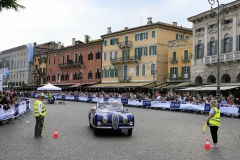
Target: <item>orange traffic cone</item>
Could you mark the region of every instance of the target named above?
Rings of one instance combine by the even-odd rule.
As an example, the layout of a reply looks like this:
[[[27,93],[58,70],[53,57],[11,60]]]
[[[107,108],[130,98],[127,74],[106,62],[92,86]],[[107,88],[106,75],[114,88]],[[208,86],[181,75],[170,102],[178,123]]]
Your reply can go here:
[[[59,138],[58,133],[57,129],[56,131],[55,129],[53,138]]]
[[[211,148],[210,144],[208,139],[206,139],[206,143],[204,149],[206,150],[210,150]]]

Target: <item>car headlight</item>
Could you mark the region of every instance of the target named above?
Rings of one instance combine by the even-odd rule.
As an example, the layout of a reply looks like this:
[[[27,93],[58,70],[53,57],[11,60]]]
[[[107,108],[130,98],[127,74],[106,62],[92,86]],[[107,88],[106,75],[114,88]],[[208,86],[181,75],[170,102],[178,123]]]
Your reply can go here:
[[[127,123],[128,122],[128,118],[126,117],[123,118],[123,123]]]
[[[133,124],[133,122],[130,122],[129,125],[132,126]]]
[[[106,117],[103,118],[103,123],[107,123],[108,122],[108,118]]]
[[[100,120],[99,122],[98,120],[97,125],[100,126],[101,124]]]

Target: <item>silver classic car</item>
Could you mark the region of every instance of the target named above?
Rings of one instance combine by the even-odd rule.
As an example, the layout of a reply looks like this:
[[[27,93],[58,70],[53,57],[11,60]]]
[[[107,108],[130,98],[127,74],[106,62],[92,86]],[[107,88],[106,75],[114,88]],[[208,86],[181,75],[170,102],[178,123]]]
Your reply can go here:
[[[94,134],[97,135],[99,134],[99,130],[101,129],[114,130],[118,130],[124,132],[126,132],[128,136],[132,136],[132,130],[134,127],[134,118],[133,114],[128,112],[129,111],[124,111],[123,106],[121,102],[113,101],[100,101],[102,102],[98,102],[96,106],[95,106],[91,109],[90,110],[88,115],[89,123],[90,128],[94,128]]]

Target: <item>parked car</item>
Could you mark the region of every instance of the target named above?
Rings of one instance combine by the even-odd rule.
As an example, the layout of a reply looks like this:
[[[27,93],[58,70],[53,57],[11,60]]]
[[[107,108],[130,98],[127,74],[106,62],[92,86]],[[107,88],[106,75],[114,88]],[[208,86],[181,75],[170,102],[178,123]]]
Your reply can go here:
[[[97,103],[98,104],[91,109],[90,110],[88,116],[89,122],[89,126],[94,129],[94,134],[97,135],[99,134],[99,130],[101,129],[110,130],[118,130],[124,132],[126,132],[128,136],[132,136],[132,131],[134,128],[134,116],[131,112],[125,111],[121,102],[113,101],[102,101]]]

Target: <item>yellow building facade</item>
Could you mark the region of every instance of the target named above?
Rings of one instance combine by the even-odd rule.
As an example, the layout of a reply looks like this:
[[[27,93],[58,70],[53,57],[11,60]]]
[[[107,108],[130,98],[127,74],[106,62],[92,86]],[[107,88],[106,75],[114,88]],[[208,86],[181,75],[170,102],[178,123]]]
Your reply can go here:
[[[115,32],[111,32],[111,28],[108,28],[108,33],[102,36],[104,40],[102,56],[102,84],[107,83],[113,85],[104,85],[109,88],[109,86],[118,88],[119,86],[124,87],[141,87],[146,86],[149,88],[161,84],[166,83],[167,79],[168,69],[168,41],[176,38],[180,39],[184,37],[188,37],[192,35],[191,29],[186,28],[178,26],[176,22],[172,24],[168,24],[160,22],[152,23],[152,19],[151,16],[148,20],[147,25],[145,25],[133,28],[129,28],[125,27],[125,29],[120,31]]]
[[[46,82],[46,63],[47,55],[43,55],[37,54],[39,55],[34,55],[34,61],[32,70],[33,76],[32,75],[33,79],[33,83],[34,81],[33,85],[34,84],[36,84],[36,86],[38,81],[38,85],[42,85]]]
[[[175,40],[169,41],[168,48],[168,58],[169,56],[168,63],[168,80],[167,80],[170,85],[169,88],[174,88],[186,86],[190,84],[191,72],[191,62],[193,50],[193,48],[192,50],[193,42],[192,35],[191,37],[185,38],[179,40]]]

